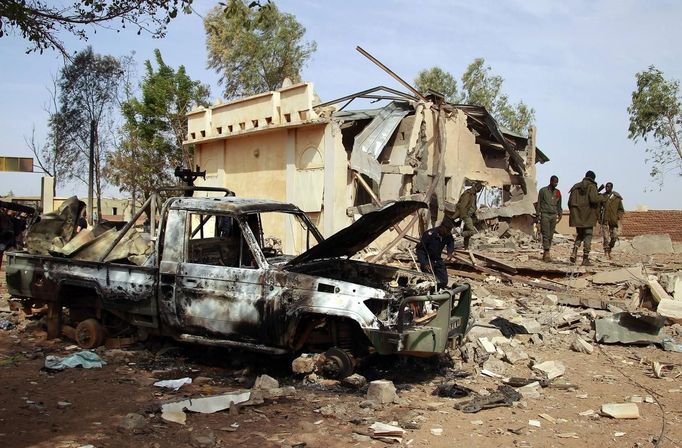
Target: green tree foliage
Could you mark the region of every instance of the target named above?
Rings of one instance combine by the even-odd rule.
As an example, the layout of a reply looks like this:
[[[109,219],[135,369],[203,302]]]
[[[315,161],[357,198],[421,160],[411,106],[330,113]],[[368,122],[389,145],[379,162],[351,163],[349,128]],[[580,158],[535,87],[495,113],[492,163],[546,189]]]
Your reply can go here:
[[[649,156],[647,160],[651,167],[650,175],[662,182],[663,176],[667,173],[673,171],[682,177],[682,154],[681,139],[682,107],[680,102],[679,81],[666,79],[661,71],[652,65],[646,70],[636,74],[636,89],[632,94],[632,100],[628,110],[630,124],[628,138],[636,142],[641,139],[647,142],[651,139],[655,145],[646,149]]]
[[[421,92],[425,92],[430,89],[443,94],[447,102],[454,103],[459,103],[462,99],[458,91],[457,82],[453,75],[436,66],[429,69],[421,70],[418,74],[414,82],[417,89]]]
[[[316,42],[304,42],[305,29],[293,15],[281,12],[272,1],[262,6],[256,2],[249,4],[243,0],[229,0],[226,7],[217,6],[210,11],[203,22],[207,37],[208,67],[214,69],[220,76],[219,81],[224,87],[224,96],[228,99],[274,90],[280,87],[286,77],[295,82],[300,81],[300,73],[304,65],[316,49]]]
[[[94,173],[93,182],[99,210],[104,182],[102,171],[105,160],[105,153],[109,149],[107,136],[112,126],[111,114],[116,103],[124,72],[120,61],[113,57],[94,53],[90,46],[75,55],[71,62],[61,69],[57,82],[59,91],[57,112],[51,115],[49,120],[51,141],[55,143],[54,154],[65,158],[70,167],[62,176],[64,180],[79,179],[87,184],[89,165],[89,152],[91,137],[91,123],[94,124]]]
[[[535,109],[528,107],[522,100],[515,104],[511,103],[508,96],[502,90],[504,80],[501,76],[493,74],[490,66],[486,64],[484,58],[476,58],[467,68],[461,78],[461,92],[458,92],[457,84],[453,75],[437,67],[420,71],[415,81],[418,90],[424,91],[428,88],[444,93],[448,102],[462,103],[483,106],[493,115],[500,124],[512,132],[521,133],[527,132],[535,117]]]
[[[125,28],[129,26],[137,28],[137,33],[147,32],[156,37],[163,37],[168,23],[181,11],[189,14],[192,0],[83,0],[68,2],[58,2],[43,0],[0,0],[0,37],[17,33],[30,42],[27,52],[36,51],[42,52],[46,49],[55,49],[66,55],[67,51],[58,36],[60,32],[67,32],[81,39],[87,39],[87,27]]]
[[[156,68],[149,59],[145,63],[145,74],[140,86],[140,98],[133,97],[132,86],[128,85],[126,89],[127,98],[122,104],[122,111],[125,121],[120,131],[121,139],[116,149],[109,156],[107,173],[113,184],[117,185],[121,191],[127,191],[136,198],[139,194],[145,200],[157,186],[173,183],[173,169],[178,166],[191,167],[193,155],[188,148],[183,148],[182,142],[187,132],[187,121],[186,114],[196,105],[208,106],[209,87],[191,79],[186,72],[185,67],[181,66],[176,70],[165,63],[159,50],[154,51]]]

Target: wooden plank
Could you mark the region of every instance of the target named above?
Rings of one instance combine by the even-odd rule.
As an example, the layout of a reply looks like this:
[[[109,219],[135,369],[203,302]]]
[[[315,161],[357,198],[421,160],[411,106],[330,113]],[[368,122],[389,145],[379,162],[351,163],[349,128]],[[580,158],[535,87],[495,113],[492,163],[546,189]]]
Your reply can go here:
[[[471,253],[476,257],[484,260],[488,264],[493,267],[512,274],[517,274],[518,270],[514,266],[479,252],[465,251],[460,250],[456,251],[464,254]]]
[[[470,279],[478,281],[485,281],[486,276],[482,274],[474,273],[451,268],[447,268],[448,275],[452,275],[456,276]]]

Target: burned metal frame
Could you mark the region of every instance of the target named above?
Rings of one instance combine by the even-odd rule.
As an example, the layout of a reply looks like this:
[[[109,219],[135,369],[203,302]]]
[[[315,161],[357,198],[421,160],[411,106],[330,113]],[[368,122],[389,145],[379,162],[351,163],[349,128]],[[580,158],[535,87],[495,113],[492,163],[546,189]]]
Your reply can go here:
[[[156,208],[160,206],[159,201],[159,193],[165,192],[180,191],[186,194],[192,192],[198,191],[213,192],[223,192],[227,196],[234,196],[234,192],[226,188],[216,187],[199,187],[177,186],[175,187],[165,187],[156,189],[139,209],[139,210],[121,230],[111,244],[99,259],[98,262],[103,262],[116,246],[130,230],[141,216],[149,210],[148,215],[151,227],[150,231],[153,236],[155,232],[155,222]]]

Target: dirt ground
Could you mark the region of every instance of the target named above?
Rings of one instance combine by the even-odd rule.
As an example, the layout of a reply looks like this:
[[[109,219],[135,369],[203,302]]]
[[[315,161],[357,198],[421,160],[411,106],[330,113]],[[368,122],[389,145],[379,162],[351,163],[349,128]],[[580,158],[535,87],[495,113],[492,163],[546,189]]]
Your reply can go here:
[[[223,350],[181,346],[165,340],[153,340],[121,350],[97,349],[106,366],[92,369],[73,368],[54,373],[43,368],[46,355],[65,356],[78,350],[70,340],[47,340],[39,323],[12,315],[18,326],[0,333],[0,447],[184,447],[188,446],[301,447],[382,447],[386,442],[368,439],[370,425],[376,421],[395,424],[407,430],[400,445],[418,447],[677,447],[682,446],[682,355],[653,346],[597,345],[589,336],[590,326],[561,331],[543,323],[541,342],[521,341],[513,345],[529,355],[529,360],[512,365],[495,359],[504,376],[532,377],[529,363],[560,359],[567,371],[535,397],[524,397],[513,405],[464,414],[453,406],[462,400],[431,395],[438,385],[449,380],[483,394],[496,389],[502,380],[481,375],[481,366],[474,361],[463,362],[459,350],[438,359],[421,360],[392,358],[369,360],[359,370],[368,380],[391,379],[399,390],[397,402],[379,406],[365,400],[365,389],[350,389],[333,380],[311,380],[292,375],[289,369],[291,358],[273,359]],[[168,400],[211,395],[251,387],[256,377],[264,372],[297,389],[291,397],[209,414],[188,413],[186,426],[166,421],[160,417],[159,404]],[[469,282],[484,288],[506,304],[494,310],[478,301],[473,312],[480,321],[505,311],[533,315],[567,309],[542,303],[547,291],[514,282]],[[679,254],[641,259],[631,253],[610,261],[598,259],[592,272],[640,262],[653,269],[680,269]],[[603,403],[638,402],[640,418],[622,421],[598,415]],[[152,386],[154,380],[190,377],[195,381],[175,392]],[[592,354],[574,352],[569,348],[577,333],[582,335],[595,347]],[[664,378],[656,378],[651,367],[654,360],[671,366]],[[143,416],[135,426],[122,424],[130,412]],[[558,249],[557,267],[566,265],[566,248]],[[528,251],[527,263],[539,263],[538,251]],[[593,309],[570,308],[589,319]],[[588,290],[573,290],[570,294],[588,294]],[[528,423],[537,419],[539,428]]]

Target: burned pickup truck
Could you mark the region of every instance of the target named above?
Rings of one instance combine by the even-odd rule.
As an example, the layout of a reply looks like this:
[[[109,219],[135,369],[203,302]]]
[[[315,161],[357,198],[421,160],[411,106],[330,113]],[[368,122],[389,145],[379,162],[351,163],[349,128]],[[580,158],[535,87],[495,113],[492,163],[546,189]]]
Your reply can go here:
[[[106,336],[134,336],[142,340],[152,334],[167,336],[185,342],[249,350],[272,354],[284,354],[304,351],[327,352],[342,372],[349,373],[355,358],[372,353],[428,356],[443,352],[450,342],[459,340],[465,332],[469,317],[471,296],[468,284],[435,292],[433,278],[424,273],[351,259],[390,227],[426,205],[417,201],[398,201],[366,215],[325,240],[306,214],[292,204],[235,197],[226,189],[223,197],[173,197],[162,203],[155,194],[142,208],[159,218],[151,217],[149,234],[143,234],[134,227],[143,210],[122,228],[93,229],[87,237],[71,229],[79,208],[74,200],[55,213],[62,217],[62,227],[45,215],[36,228],[51,228],[54,237],[49,249],[31,251],[31,243],[24,251],[8,253],[7,282],[10,295],[27,305],[48,305],[48,336],[57,337],[66,323],[75,328],[76,341],[86,349],[102,344]],[[29,243],[40,238],[40,230],[29,229]],[[287,246],[305,248],[299,253]],[[204,190],[220,190],[196,187],[189,191]]]

